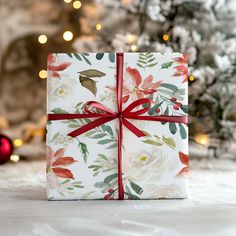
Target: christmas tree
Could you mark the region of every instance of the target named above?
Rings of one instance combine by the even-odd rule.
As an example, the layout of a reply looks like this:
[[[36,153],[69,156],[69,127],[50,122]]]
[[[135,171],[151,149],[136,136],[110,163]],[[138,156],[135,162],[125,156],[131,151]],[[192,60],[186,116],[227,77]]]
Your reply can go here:
[[[204,1],[192,0],[103,0],[75,1],[69,0],[59,1],[53,0],[16,2],[14,6],[6,1],[2,0],[1,16],[4,21],[3,32],[0,37],[2,54],[1,59],[1,113],[9,119],[10,123],[17,125],[28,120],[37,121],[43,116],[45,108],[45,80],[36,80],[35,77],[45,78],[46,60],[47,53],[59,51],[70,52],[74,51],[81,52],[127,51],[136,52],[170,52],[174,51],[184,53],[189,64],[188,76],[189,88],[190,139],[197,143],[219,149],[224,153],[236,139],[236,95],[235,91],[236,85],[236,3],[232,0],[210,0]],[[19,99],[20,96],[26,96],[24,92],[18,95],[17,89],[24,91],[24,85],[30,84],[31,91],[24,100]],[[13,29],[13,33],[6,37],[6,32]],[[14,95],[9,99],[8,95],[11,91]],[[9,86],[9,80],[14,82]],[[36,94],[36,99],[31,98]],[[15,62],[20,60],[20,64]],[[181,72],[186,74],[186,70]]]

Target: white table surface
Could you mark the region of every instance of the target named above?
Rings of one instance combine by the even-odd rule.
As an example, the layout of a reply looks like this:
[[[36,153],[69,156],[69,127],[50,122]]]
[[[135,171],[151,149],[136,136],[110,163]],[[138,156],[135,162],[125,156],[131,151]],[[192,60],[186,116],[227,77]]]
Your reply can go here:
[[[61,236],[65,235],[88,236],[93,235],[100,236],[109,235],[120,236],[159,235],[163,236],[182,235],[192,235],[201,236],[205,235],[214,236],[221,236],[236,235],[236,162],[228,161],[206,161],[202,162],[192,161],[191,165],[193,168],[190,172],[190,189],[189,198],[185,200],[164,200],[126,201],[62,201],[48,202],[46,198],[45,185],[44,162],[40,161],[37,162],[20,162],[16,164],[6,164],[0,166],[0,236],[12,235],[17,236],[35,235],[46,236],[56,235]]]

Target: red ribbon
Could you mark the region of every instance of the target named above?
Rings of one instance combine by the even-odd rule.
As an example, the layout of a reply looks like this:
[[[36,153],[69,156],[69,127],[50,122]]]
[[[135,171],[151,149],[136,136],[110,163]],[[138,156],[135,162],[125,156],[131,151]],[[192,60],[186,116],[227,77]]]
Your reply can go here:
[[[94,101],[88,101],[83,107],[85,114],[48,114],[48,120],[52,121],[55,120],[82,119],[80,118],[99,118],[81,127],[76,129],[68,134],[68,136],[76,137],[92,129],[108,122],[115,119],[119,118],[118,148],[118,198],[123,201],[124,197],[124,192],[122,180],[122,154],[123,124],[127,128],[139,138],[147,135],[139,129],[126,119],[143,120],[165,122],[183,123],[188,124],[188,116],[144,116],[142,115],[150,109],[151,103],[151,99],[145,98],[139,99],[133,102],[126,108],[122,111],[122,102],[123,80],[123,53],[117,53],[116,58],[117,92],[117,102],[118,112],[114,112],[102,104],[98,102]],[[145,104],[145,108],[137,109],[140,106]],[[94,110],[90,110],[91,107]]]

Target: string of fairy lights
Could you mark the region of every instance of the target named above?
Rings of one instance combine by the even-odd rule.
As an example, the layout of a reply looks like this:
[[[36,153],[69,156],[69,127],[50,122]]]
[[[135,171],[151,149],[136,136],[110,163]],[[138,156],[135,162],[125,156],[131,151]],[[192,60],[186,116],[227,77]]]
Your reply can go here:
[[[131,52],[135,52],[138,51],[138,47],[136,43],[137,41],[137,35],[133,34],[128,34],[127,36],[127,40],[130,46],[130,50]],[[72,7],[77,10],[81,8],[82,6],[82,5],[81,1],[77,0],[73,1],[74,0],[64,0],[64,3],[67,4],[71,4]],[[74,36],[72,31],[67,30],[63,32],[62,37],[65,41],[69,42],[69,41],[73,40]],[[43,34],[42,34],[38,36],[38,42],[41,44],[46,44],[48,40],[48,39],[47,35]],[[44,69],[43,69],[39,71],[39,78],[44,79],[48,78],[47,77],[47,71]],[[167,42],[170,40],[170,36],[167,34],[163,34],[162,38],[165,43],[169,43]],[[95,28],[97,31],[101,31],[103,28],[102,24],[98,22],[97,24],[96,22]],[[195,79],[194,75],[189,75],[189,81],[193,82]]]
[[[138,35],[129,33],[126,35],[126,39],[130,47],[130,51],[133,52],[137,52],[139,49],[137,45]],[[74,37],[74,33],[67,29],[61,35],[62,39],[67,42],[73,41]],[[207,135],[203,134],[202,135],[198,135],[195,137],[195,141],[200,144],[203,145],[208,145],[209,141]],[[77,0],[64,0],[65,5],[66,4],[70,4],[74,9],[79,10],[82,6],[82,5],[81,1]],[[23,144],[24,146],[24,141],[19,138],[15,138],[12,143],[15,149],[20,148]],[[48,40],[48,36],[45,34],[40,34],[38,37],[38,43],[43,44],[47,44]],[[47,77],[47,73],[46,69],[43,69],[39,71],[38,75],[40,79],[46,79]],[[20,160],[20,156],[16,154],[12,154],[9,159],[13,162],[17,162]],[[96,22],[94,30],[99,31],[103,30],[103,26],[100,22]],[[163,42],[168,43],[170,39],[170,35],[166,33],[162,35],[162,38]],[[189,75],[189,81],[194,81],[195,79],[194,75]],[[131,0],[127,0],[127,5],[128,3]]]

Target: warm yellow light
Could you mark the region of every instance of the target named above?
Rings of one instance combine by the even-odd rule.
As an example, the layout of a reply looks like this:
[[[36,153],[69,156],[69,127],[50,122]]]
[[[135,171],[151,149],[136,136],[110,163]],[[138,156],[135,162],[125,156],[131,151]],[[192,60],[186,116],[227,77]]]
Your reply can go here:
[[[73,6],[75,9],[79,9],[81,6],[81,2],[79,1],[74,1],[73,4]]]
[[[122,0],[122,4],[126,6],[129,6],[132,2],[132,0]]]
[[[72,0],[64,0],[65,3],[71,3]]]
[[[207,135],[197,135],[195,138],[196,142],[202,145],[205,145],[209,143],[209,139]]]
[[[137,40],[137,36],[133,34],[128,34],[127,36],[127,40],[129,44],[133,43]]]
[[[170,40],[169,39],[169,35],[168,34],[164,34],[163,36],[163,40],[166,41]]]
[[[63,37],[65,41],[71,41],[73,38],[73,33],[70,31],[66,31],[63,33]]]
[[[42,44],[45,44],[47,41],[47,36],[45,35],[40,35],[38,38],[38,42]]]
[[[13,143],[15,147],[19,147],[22,146],[23,142],[21,139],[15,139]]]
[[[98,31],[102,29],[102,25],[99,23],[97,23],[96,26],[96,30],[98,30]]]
[[[137,47],[134,43],[131,47],[131,51],[134,51],[132,52],[137,51]]]
[[[39,77],[42,79],[46,79],[47,77],[47,71],[45,70],[40,70],[39,73]]]
[[[14,155],[14,154],[10,156],[10,160],[14,162],[18,162],[20,159],[21,158],[17,155]]]
[[[189,78],[190,81],[194,81],[195,79],[196,78],[192,75],[190,75]]]

